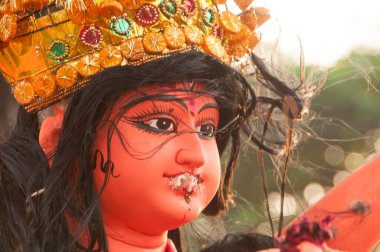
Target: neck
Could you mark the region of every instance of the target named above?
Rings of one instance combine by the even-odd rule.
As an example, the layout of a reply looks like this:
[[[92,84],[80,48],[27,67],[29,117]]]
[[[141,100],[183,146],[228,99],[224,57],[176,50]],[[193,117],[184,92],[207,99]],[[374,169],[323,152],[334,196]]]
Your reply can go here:
[[[142,233],[132,229],[124,225],[109,225],[109,223],[105,223],[105,230],[107,238],[109,252],[165,252],[167,244],[167,232],[157,235],[151,235]]]

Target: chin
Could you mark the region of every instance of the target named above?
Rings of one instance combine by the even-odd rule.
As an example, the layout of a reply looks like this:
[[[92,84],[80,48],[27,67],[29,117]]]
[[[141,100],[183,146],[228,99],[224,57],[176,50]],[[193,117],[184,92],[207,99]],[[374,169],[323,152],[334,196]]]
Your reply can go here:
[[[181,224],[180,224],[181,226],[185,224],[187,224],[187,223],[192,221],[198,217],[201,211],[200,211],[196,209],[190,209],[186,214],[185,218],[183,219]]]
[[[170,207],[169,205],[161,215],[162,224],[165,225],[167,230],[175,229],[188,223],[196,219],[205,207],[205,206],[195,199],[187,203],[183,198],[183,202],[178,203]]]

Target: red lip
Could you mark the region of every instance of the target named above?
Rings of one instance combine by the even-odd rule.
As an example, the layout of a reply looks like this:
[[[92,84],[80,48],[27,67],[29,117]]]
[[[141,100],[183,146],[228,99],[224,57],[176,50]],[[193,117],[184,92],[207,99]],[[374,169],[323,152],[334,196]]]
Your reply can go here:
[[[177,176],[181,176],[179,175],[185,174],[187,173],[192,175],[192,176],[200,178],[200,174],[195,174],[191,172],[181,172],[177,173],[168,175],[170,174],[164,174],[163,177],[172,178],[176,177]]]

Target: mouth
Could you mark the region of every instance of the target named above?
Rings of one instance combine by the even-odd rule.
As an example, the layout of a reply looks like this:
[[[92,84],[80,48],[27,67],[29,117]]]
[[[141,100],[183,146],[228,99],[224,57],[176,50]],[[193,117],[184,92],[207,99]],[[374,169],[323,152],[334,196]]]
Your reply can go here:
[[[190,203],[190,195],[195,192],[199,191],[202,192],[202,188],[201,186],[202,180],[199,175],[194,175],[190,173],[182,173],[177,175],[171,176],[167,176],[170,180],[169,185],[172,189],[176,191],[183,192],[185,197],[186,202]]]

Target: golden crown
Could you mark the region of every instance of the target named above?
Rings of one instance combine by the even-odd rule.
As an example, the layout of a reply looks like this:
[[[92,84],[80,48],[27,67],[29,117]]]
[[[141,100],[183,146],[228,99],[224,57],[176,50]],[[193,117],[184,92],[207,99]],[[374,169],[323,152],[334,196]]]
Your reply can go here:
[[[16,100],[29,112],[38,110],[55,102],[86,85],[92,76],[107,68],[120,65],[138,65],[159,57],[164,57],[175,51],[184,51],[194,48],[210,54],[227,62],[241,57],[256,46],[261,38],[255,30],[270,17],[267,9],[258,7],[248,9],[253,0],[234,0],[243,13],[236,15],[227,9],[226,0],[84,0],[4,0],[0,0],[0,71],[11,86]]]

